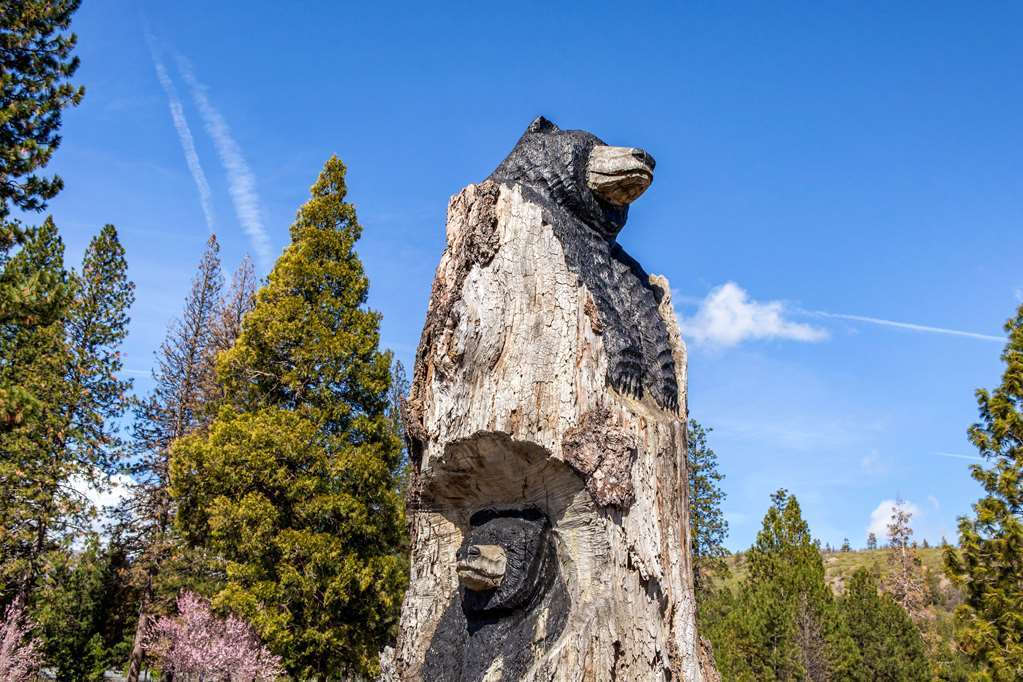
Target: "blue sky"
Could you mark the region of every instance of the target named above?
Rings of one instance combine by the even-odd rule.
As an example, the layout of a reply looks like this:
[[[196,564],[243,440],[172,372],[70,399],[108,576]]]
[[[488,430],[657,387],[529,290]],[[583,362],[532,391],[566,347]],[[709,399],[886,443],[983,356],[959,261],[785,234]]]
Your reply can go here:
[[[288,226],[327,156],[336,152],[348,164],[350,196],[366,229],[359,248],[371,280],[370,304],[383,313],[382,341],[408,363],[418,339],[435,265],[442,249],[448,196],[491,172],[533,117],[543,113],[563,127],[588,129],[612,144],[644,147],[658,159],[654,185],[635,205],[619,241],[649,269],[670,278],[690,346],[691,414],[710,428],[724,475],[733,550],[750,545],[773,490],[785,486],[799,497],[813,532],[825,542],[862,544],[878,505],[899,495],[917,508],[916,533],[936,542],[979,495],[967,472],[971,450],[964,434],[977,415],[973,391],[998,382],[1000,342],[1001,325],[1020,302],[1023,201],[1020,5],[951,3],[698,3],[644,4],[501,3],[434,6],[375,3],[148,3],[105,1],[86,2],[75,19],[86,99],[65,117],[64,143],[51,166],[67,183],[51,207],[76,262],[90,235],[108,221],[120,227],[138,290],[126,360],[142,391],[154,351],[180,305],[211,224],[221,239],[226,270],[251,252],[263,272],[286,242]],[[857,316],[981,335],[961,336],[864,321]]]

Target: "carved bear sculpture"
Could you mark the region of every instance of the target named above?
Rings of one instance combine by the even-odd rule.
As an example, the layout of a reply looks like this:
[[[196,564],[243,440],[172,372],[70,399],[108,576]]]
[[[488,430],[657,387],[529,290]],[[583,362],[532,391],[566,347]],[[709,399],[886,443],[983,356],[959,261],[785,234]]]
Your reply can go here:
[[[449,201],[445,249],[437,268],[405,410],[412,474],[408,490],[412,579],[404,601],[397,647],[383,662],[387,682],[615,682],[699,682],[715,678],[697,637],[685,491],[686,355],[665,278],[649,275],[616,243],[632,204],[651,184],[655,162],[643,149],[610,146],[586,131],[562,130],[542,116],[533,121],[488,179],[465,187]]]
[[[478,682],[482,680],[519,680],[534,660],[536,649],[542,650],[559,635],[568,612],[568,598],[559,571],[548,518],[537,508],[518,510],[484,510],[473,515],[470,521],[471,531],[456,554],[460,587],[454,595],[434,634],[424,665],[424,679],[454,682]],[[538,624],[543,622],[543,632],[538,632]]]
[[[565,131],[541,116],[531,123],[510,154],[487,179],[494,182],[520,185],[532,200],[553,214],[550,222],[565,249],[567,261],[593,295],[610,357],[607,376],[614,389],[640,397],[648,390],[661,407],[677,409],[678,387],[669,336],[658,308],[663,293],[650,286],[648,273],[614,241],[627,220],[629,204],[641,195],[652,182],[655,161],[642,149],[609,146],[588,131]]]

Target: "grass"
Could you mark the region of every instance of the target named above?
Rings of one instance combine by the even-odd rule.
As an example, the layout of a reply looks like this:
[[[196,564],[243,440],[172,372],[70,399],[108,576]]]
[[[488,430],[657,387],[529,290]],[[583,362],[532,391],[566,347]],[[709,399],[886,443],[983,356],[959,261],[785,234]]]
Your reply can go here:
[[[883,579],[889,571],[888,549],[867,550],[822,552],[825,569],[825,578],[827,582],[838,595],[842,592],[845,583],[857,569],[864,568],[877,571]],[[938,547],[916,549],[917,555],[920,559],[925,573],[943,585],[948,584],[943,572],[943,550]],[[745,555],[741,553],[727,557],[729,575],[723,580],[723,585],[733,589],[746,577]]]

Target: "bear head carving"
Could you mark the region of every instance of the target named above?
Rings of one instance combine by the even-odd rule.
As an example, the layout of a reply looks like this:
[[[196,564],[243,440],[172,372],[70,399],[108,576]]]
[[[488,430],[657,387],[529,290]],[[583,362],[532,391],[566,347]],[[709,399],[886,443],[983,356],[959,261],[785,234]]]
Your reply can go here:
[[[538,601],[553,574],[555,557],[550,538],[550,522],[541,511],[534,509],[517,510],[484,510],[473,515],[470,520],[470,531],[456,554],[458,577],[464,589],[463,608],[467,614],[497,614],[525,607]]]
[[[629,204],[641,195],[652,182],[655,161],[648,153],[638,148],[609,146],[590,132],[562,129],[542,116],[532,122],[509,155],[487,179],[499,183],[520,184],[532,190],[549,202],[571,214],[609,241],[614,240],[627,221]]]

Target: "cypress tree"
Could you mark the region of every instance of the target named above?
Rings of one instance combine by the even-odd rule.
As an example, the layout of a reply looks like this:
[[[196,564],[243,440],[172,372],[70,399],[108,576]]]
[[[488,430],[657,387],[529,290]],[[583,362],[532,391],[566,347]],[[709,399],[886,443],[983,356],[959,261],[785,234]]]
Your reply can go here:
[[[959,549],[946,547],[944,556],[948,575],[963,590],[964,602],[956,611],[957,639],[960,648],[994,680],[1023,680],[1023,310],[1022,306],[1005,325],[1009,340],[1000,356],[1005,366],[1001,385],[992,392],[982,389],[976,392],[981,420],[970,427],[968,436],[987,464],[971,465],[971,476],[983,486],[985,494],[973,507],[974,516],[959,518]]]
[[[291,229],[291,241],[256,297],[255,306],[243,319],[241,333],[233,347],[218,357],[217,372],[226,402],[206,432],[188,435],[172,446],[171,493],[178,506],[177,523],[188,541],[218,557],[224,578],[212,596],[215,607],[236,611],[253,625],[294,676],[326,678],[375,672],[379,650],[394,633],[405,579],[401,557],[397,556],[403,522],[394,474],[401,449],[387,413],[390,355],[378,351],[380,314],[365,308],[369,285],[354,247],[361,232],[353,205],[346,203],[345,166],[336,158],[329,159]]]
[[[687,467],[689,491],[689,525],[695,590],[699,599],[710,589],[710,577],[714,574],[721,574],[728,569],[723,558],[728,554],[723,544],[728,532],[728,525],[720,508],[725,495],[719,484],[724,477],[717,469],[717,455],[707,442],[707,436],[711,429],[704,429],[695,419],[689,419],[687,431]]]
[[[858,649],[867,680],[884,680],[894,682],[914,682],[929,679],[930,671],[923,642],[918,630],[904,609],[900,607],[889,594],[879,594],[877,578],[865,569],[860,567],[851,577],[839,602],[840,610],[852,638]]]

